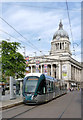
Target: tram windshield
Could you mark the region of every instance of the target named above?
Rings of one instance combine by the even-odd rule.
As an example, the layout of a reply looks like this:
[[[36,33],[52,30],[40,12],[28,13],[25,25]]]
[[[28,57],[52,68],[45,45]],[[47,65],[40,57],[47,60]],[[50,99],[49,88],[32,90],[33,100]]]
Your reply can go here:
[[[39,78],[34,76],[31,76],[27,78],[25,84],[25,92],[28,93],[34,93],[36,88],[37,84]]]

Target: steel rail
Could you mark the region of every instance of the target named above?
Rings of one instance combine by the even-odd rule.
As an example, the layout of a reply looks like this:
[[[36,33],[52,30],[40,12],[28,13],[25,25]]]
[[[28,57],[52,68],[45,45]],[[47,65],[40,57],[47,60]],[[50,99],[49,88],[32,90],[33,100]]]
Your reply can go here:
[[[72,101],[72,99],[73,99],[75,95],[71,98],[71,99],[67,106],[66,106],[64,110],[59,116],[56,120],[61,120],[63,115],[66,111],[70,105]]]
[[[37,105],[33,107],[22,112],[10,118],[5,119],[7,120],[11,120],[25,113],[38,107],[40,105]]]

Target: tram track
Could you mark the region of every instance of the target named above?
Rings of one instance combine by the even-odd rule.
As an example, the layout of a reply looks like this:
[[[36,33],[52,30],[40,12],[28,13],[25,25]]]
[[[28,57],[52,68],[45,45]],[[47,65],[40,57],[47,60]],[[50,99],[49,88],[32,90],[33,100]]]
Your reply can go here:
[[[9,112],[9,111],[17,109],[22,107],[26,105],[22,104],[21,105],[12,107],[12,108],[2,110],[3,112],[7,111],[5,112]]]
[[[21,112],[18,114],[10,118],[5,119],[7,120],[11,120],[15,118],[17,118],[21,115],[34,109],[38,107],[39,106],[41,105],[37,105],[32,107],[31,108]],[[65,112],[67,110],[71,103],[74,96],[73,96],[70,101],[68,105],[65,107],[64,111],[60,114],[58,118],[56,118],[56,120],[60,120]],[[26,105],[22,105],[21,107],[25,106]],[[16,109],[16,108],[15,107],[15,109]]]
[[[31,108],[28,109],[20,112],[20,113],[15,115],[10,118],[6,118],[6,120],[11,120],[15,118],[17,118],[21,115],[34,109],[38,107],[39,106],[41,105],[32,106],[32,107],[31,106],[27,105],[30,107],[31,107]],[[73,96],[70,101],[68,105],[66,106],[64,110],[59,116],[56,120],[60,120],[65,112],[67,110],[71,103],[74,96]],[[23,105],[17,107],[19,108],[16,107],[12,109],[13,110],[15,110],[16,108],[16,110],[23,107],[27,107],[27,106],[23,104]],[[7,112],[11,111],[11,108],[10,109],[5,112],[9,111]]]
[[[24,104],[19,106],[19,107],[14,108],[4,112],[4,118],[6,118],[6,120],[12,120],[22,118],[40,118],[38,117],[43,118],[43,117],[45,118],[49,117],[50,119],[51,117],[54,118],[55,116],[56,120],[60,120],[68,115],[68,119],[70,114],[70,116],[74,116],[74,117],[79,115],[80,112],[79,112],[75,109],[78,108],[80,101],[76,101],[81,99],[76,99],[80,97],[76,95],[78,95],[76,92],[76,94],[72,92],[68,94],[67,95],[62,97],[63,98],[60,98],[55,101],[53,99],[52,103],[51,101],[45,104],[37,105],[31,106],[33,105],[24,105]],[[74,109],[71,107],[75,107]],[[56,107],[53,106],[55,105]],[[75,100],[75,104],[74,102]]]
[[[64,110],[59,116],[56,120],[60,120],[70,105],[72,101],[74,96],[73,96],[68,104],[65,108]]]
[[[28,107],[32,107],[28,109],[20,112],[21,113],[16,114],[13,116],[9,118],[6,118],[6,120],[12,120],[12,119],[20,116],[21,115],[34,109],[43,104],[33,106],[31,105],[26,105],[22,104],[22,105],[8,109],[8,110],[2,110],[5,112],[6,111],[6,114],[8,112],[15,111],[16,108],[16,111],[20,111],[17,109],[20,109],[24,107],[25,107],[25,109]],[[61,97],[62,96],[59,96],[55,98]],[[48,103],[48,102],[47,101],[47,103]]]
[[[34,106],[26,110],[22,111],[18,114],[15,115],[10,118],[6,118],[6,120],[11,120],[18,117],[19,116],[27,112],[29,112],[29,111],[34,109],[38,107],[40,105],[35,105],[37,106]],[[18,108],[20,108],[24,106],[26,105],[24,105],[20,107]],[[15,109],[16,109],[16,108],[15,107]],[[8,109],[8,111],[9,111],[9,110]]]

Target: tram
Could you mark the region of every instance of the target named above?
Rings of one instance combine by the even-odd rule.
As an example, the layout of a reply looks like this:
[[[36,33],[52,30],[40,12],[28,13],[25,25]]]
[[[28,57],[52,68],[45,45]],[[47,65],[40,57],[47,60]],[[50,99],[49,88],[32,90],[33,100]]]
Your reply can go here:
[[[58,96],[62,95],[63,94],[67,93],[67,86],[65,82],[54,78],[46,75],[45,74],[37,73],[28,73],[25,77],[23,83],[23,94],[22,92],[23,96],[23,102],[26,104],[38,104],[46,102],[51,100],[57,97]]]

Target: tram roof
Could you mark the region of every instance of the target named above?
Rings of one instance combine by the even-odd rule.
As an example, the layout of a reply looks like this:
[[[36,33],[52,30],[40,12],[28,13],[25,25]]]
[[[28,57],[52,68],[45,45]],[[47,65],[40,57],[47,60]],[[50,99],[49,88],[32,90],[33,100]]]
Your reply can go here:
[[[43,73],[29,73],[24,77],[32,76],[36,76],[40,77],[42,74]]]
[[[42,74],[43,73],[29,73],[24,77],[32,76],[36,76],[40,77]],[[58,81],[56,79],[50,76],[43,74],[45,76],[46,80],[54,81]]]
[[[56,79],[50,76],[45,75],[45,77],[47,80],[54,81],[58,81]]]

